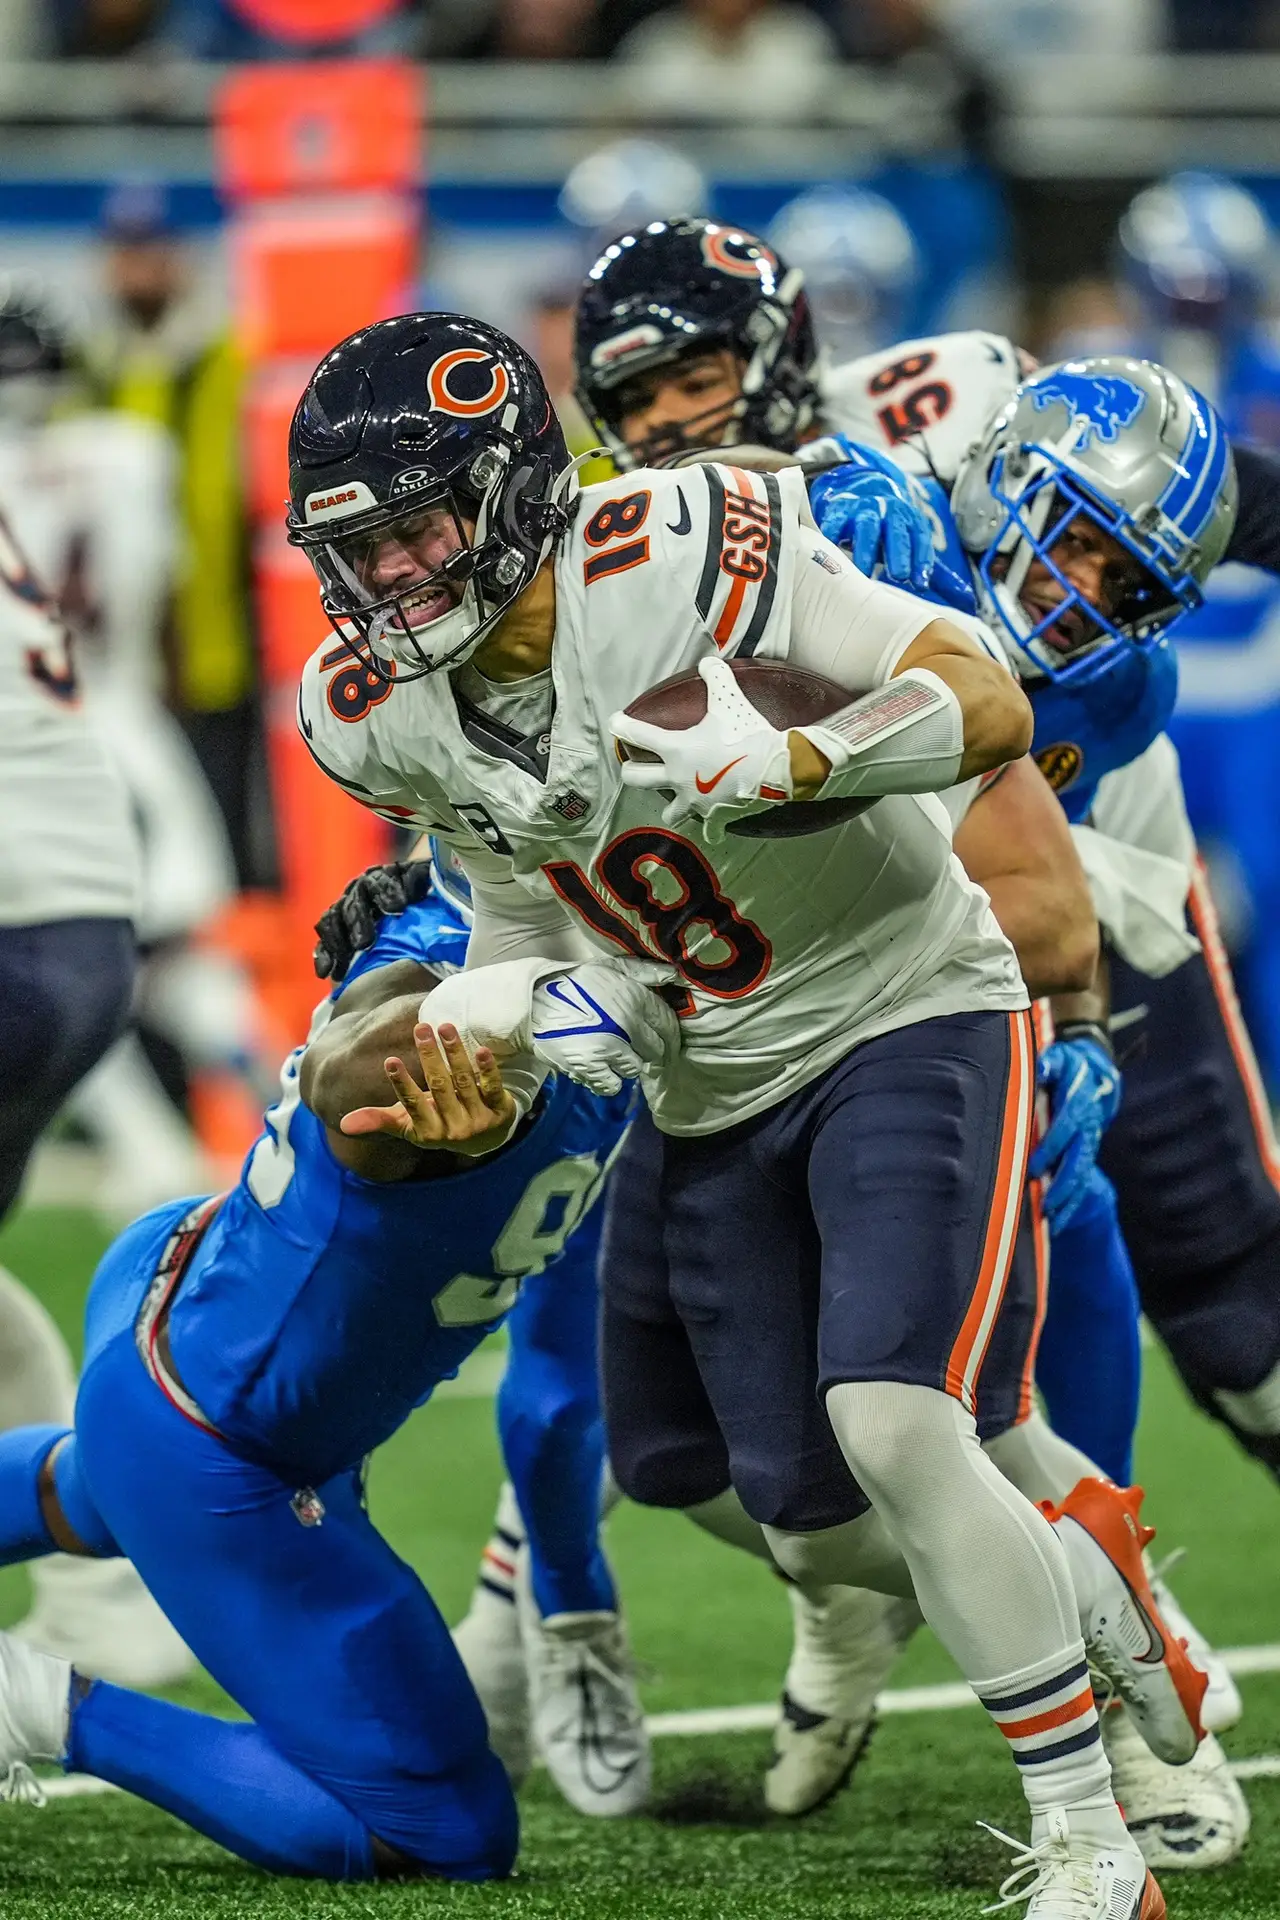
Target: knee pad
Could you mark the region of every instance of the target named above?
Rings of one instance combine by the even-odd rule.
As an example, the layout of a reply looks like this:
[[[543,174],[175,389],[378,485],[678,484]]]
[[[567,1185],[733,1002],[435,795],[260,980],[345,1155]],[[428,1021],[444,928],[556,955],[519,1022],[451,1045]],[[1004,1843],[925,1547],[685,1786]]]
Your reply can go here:
[[[38,1486],[40,1473],[51,1450],[72,1433],[70,1429],[55,1423],[17,1427],[0,1434],[0,1537],[3,1543],[0,1564],[16,1564],[57,1550],[41,1510]]]
[[[638,1504],[649,1507],[683,1509],[699,1506],[723,1493],[730,1479],[724,1446],[717,1438],[695,1438],[684,1444],[674,1444],[660,1436],[626,1433],[614,1435],[610,1463],[613,1479],[621,1494]]]

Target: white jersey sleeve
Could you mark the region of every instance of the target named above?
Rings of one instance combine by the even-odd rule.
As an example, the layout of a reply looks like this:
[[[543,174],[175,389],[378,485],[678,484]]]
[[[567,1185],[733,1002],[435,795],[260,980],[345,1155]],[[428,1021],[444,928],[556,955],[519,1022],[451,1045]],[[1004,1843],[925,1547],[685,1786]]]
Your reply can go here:
[[[1186,926],[1185,909],[1195,865],[1195,840],[1186,812],[1177,753],[1169,737],[1161,735],[1140,757],[1101,779],[1090,812],[1090,824],[1072,827],[1073,838],[1086,871],[1098,919],[1113,947],[1139,971],[1155,978],[1166,976],[1198,950],[1198,943]]]
[[[827,374],[823,388],[823,415],[826,426],[876,450],[888,453],[908,471],[932,475],[949,488],[964,456],[1031,367],[1031,363],[1007,337],[975,330],[938,335],[911,341],[850,361]]]

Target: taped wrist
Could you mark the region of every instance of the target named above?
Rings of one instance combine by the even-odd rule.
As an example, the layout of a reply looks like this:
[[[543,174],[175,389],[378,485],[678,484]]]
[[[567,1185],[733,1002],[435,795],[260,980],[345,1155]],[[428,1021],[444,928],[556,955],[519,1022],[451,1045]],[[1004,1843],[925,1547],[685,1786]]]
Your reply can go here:
[[[831,763],[831,772],[816,797],[826,798],[941,791],[957,783],[963,752],[963,713],[955,694],[939,676],[924,668],[910,669],[819,723],[797,729]]]

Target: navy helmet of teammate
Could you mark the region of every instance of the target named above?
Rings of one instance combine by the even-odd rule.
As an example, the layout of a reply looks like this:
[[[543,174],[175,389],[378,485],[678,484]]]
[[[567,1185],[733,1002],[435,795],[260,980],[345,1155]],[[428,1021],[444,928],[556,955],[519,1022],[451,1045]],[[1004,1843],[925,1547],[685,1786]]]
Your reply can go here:
[[[291,424],[288,538],[306,552],[319,578],[324,608],[357,658],[380,679],[409,679],[465,661],[532,579],[566,525],[576,469],[534,363],[515,344],[480,321],[444,313],[406,315],[380,322],[347,339],[317,367]]]
[[[576,337],[579,403],[620,468],[654,464],[690,446],[715,446],[754,442],[793,449],[812,427],[818,411],[817,340],[802,275],[757,237],[707,218],[661,220],[616,236],[590,269],[580,297]],[[659,377],[678,366],[683,412],[637,430],[636,420]]]

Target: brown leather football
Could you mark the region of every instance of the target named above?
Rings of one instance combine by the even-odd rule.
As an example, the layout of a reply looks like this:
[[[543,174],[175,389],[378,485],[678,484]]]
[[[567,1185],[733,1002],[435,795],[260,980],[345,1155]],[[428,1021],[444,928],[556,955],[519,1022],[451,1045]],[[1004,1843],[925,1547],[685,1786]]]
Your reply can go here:
[[[727,662],[744,694],[771,725],[784,729],[817,723],[851,702],[849,692],[829,679],[783,661],[746,659]],[[788,838],[830,829],[868,810],[875,798],[839,798],[816,801],[785,802],[729,823],[728,832],[744,837]],[[706,714],[706,687],[695,668],[667,679],[639,695],[625,710],[632,717],[676,732],[697,724]],[[620,758],[649,759],[656,757],[618,741],[616,745]]]

